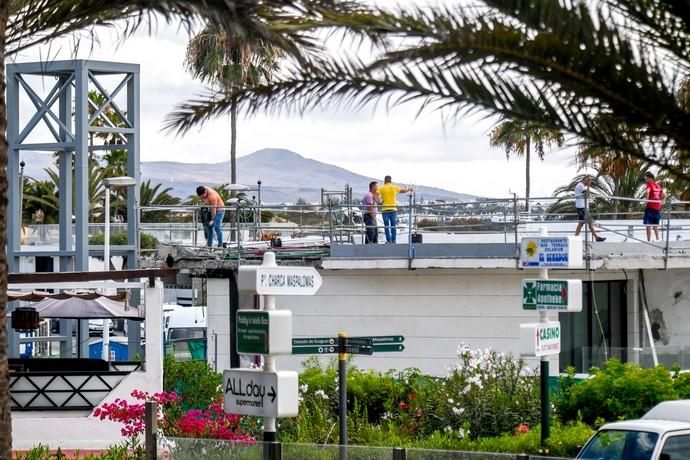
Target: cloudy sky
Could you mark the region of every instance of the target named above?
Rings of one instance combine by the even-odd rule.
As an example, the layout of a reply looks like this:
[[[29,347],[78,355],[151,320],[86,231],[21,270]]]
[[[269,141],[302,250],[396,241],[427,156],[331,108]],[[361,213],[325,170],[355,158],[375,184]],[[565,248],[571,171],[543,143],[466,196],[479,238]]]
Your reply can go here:
[[[416,106],[408,105],[391,110],[351,112],[335,109],[322,113],[308,113],[303,115],[259,116],[240,119],[238,130],[238,154],[242,156],[267,147],[290,149],[306,157],[337,165],[361,174],[377,177],[391,174],[396,182],[436,186],[455,191],[485,196],[505,197],[511,190],[524,195],[524,160],[516,159],[507,160],[503,151],[489,148],[488,133],[494,120],[474,116],[453,124],[444,124],[440,113],[426,113],[416,118]],[[182,66],[188,34],[172,26],[159,25],[152,37],[142,32],[121,44],[115,31],[106,30],[99,33],[99,43],[92,49],[82,44],[78,57],[141,64],[142,161],[164,160],[213,163],[227,160],[229,156],[229,122],[227,118],[219,119],[180,137],[161,131],[163,120],[178,102],[202,93],[205,86],[193,80]],[[550,196],[555,188],[569,181],[576,173],[571,150],[552,151],[545,161],[534,163],[532,174],[532,196]],[[33,61],[48,56],[55,58],[70,58],[73,48],[68,41],[27,51],[15,58],[17,62]],[[335,184],[314,184],[318,187]]]

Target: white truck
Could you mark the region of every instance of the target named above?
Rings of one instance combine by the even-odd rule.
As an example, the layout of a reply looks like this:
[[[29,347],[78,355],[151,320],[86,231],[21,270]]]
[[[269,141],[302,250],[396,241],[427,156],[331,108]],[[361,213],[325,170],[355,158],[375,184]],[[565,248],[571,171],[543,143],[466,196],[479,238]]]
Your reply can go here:
[[[603,426],[588,442],[580,452],[576,458],[584,460],[690,460],[690,400],[679,400],[662,402],[653,408],[640,419],[609,423]]]

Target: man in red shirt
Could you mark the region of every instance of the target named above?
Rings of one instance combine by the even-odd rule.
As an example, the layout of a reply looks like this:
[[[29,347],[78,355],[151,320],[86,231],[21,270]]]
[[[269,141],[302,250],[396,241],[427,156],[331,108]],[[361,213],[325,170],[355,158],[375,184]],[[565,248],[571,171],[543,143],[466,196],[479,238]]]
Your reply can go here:
[[[646,227],[647,240],[651,242],[651,231],[654,230],[655,236],[658,242],[660,239],[660,235],[658,227],[661,215],[661,206],[666,197],[666,194],[659,184],[654,181],[654,175],[650,172],[645,173],[646,191],[646,198],[647,202],[645,210],[643,223]]]
[[[209,211],[208,234],[207,244],[210,248],[213,244],[214,229],[217,236],[218,243],[218,247],[223,247],[223,241],[221,226],[224,215],[224,204],[221,197],[216,191],[209,187],[203,186],[199,186],[196,190],[197,195],[199,196],[208,207]]]

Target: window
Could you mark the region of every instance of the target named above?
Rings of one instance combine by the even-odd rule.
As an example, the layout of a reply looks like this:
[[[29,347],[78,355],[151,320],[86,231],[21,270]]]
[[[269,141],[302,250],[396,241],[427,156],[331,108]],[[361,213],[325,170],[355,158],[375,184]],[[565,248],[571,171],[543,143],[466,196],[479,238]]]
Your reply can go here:
[[[665,441],[661,454],[668,454],[670,460],[690,460],[690,434],[670,437]]]
[[[562,313],[558,315],[562,330],[562,338],[560,360],[560,367],[561,371],[570,366],[574,367],[577,372],[587,372],[590,367],[599,365],[614,356],[626,362],[625,349],[627,345],[627,281],[618,281],[588,282],[583,282],[583,310],[579,313]]]
[[[650,460],[659,435],[655,433],[639,431],[615,430],[604,430],[597,433],[578,456],[578,459],[589,460]]]

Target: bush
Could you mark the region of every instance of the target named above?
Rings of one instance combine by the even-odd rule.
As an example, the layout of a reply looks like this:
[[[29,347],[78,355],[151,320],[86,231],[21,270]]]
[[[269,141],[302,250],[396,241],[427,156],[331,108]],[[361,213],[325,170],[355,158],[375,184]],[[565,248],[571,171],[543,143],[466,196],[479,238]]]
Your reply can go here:
[[[222,395],[221,387],[222,383],[222,374],[216,372],[204,361],[192,361],[176,362],[173,356],[166,355],[164,361],[164,391],[173,391],[181,398],[181,407],[184,412],[193,409],[205,409]]]
[[[159,244],[158,240],[152,235],[145,233],[140,233],[140,249],[157,249]],[[110,234],[110,244],[114,246],[124,245],[128,244],[128,231],[117,231]],[[105,239],[104,233],[99,233],[89,237],[89,245],[104,245]]]
[[[458,351],[458,361],[449,371],[447,378],[430,384],[427,389],[418,387],[421,394],[428,394],[425,410],[430,414],[423,419],[427,430],[461,431],[471,438],[494,436],[512,432],[520,424],[535,426],[540,417],[540,404],[539,381],[533,370],[527,368],[523,360],[517,360],[508,355],[489,349],[482,349],[473,350],[466,346],[461,346]]]
[[[632,363],[622,363],[616,359],[612,359],[605,363],[602,369],[595,368],[591,369],[592,376],[580,382],[575,382],[573,369],[569,369],[566,376],[560,378],[560,392],[554,400],[557,413],[561,421],[581,420],[593,426],[602,420],[607,422],[617,420],[639,418],[661,401],[690,397],[690,375],[681,374],[676,370],[672,372],[662,365],[649,369],[642,369],[639,365]]]

